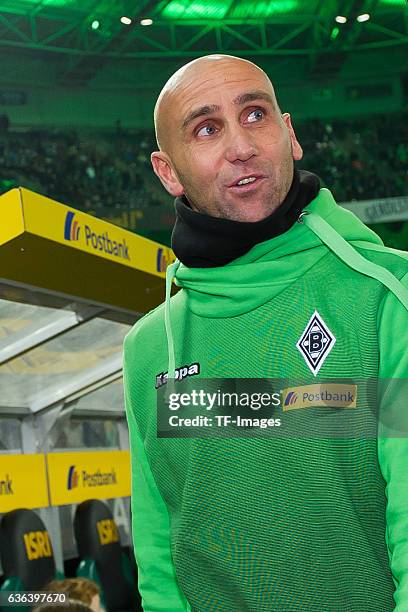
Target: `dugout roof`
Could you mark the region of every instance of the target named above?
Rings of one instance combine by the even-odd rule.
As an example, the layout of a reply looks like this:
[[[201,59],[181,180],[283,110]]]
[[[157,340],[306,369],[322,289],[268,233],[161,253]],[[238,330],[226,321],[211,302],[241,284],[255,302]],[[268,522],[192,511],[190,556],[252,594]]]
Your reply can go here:
[[[377,57],[384,74],[388,70],[406,70],[406,48],[408,41],[408,13],[407,0],[108,0],[0,0],[0,44],[6,53],[21,53],[49,63],[50,72],[58,83],[82,85],[94,81],[101,85],[157,87],[179,66],[189,59],[211,53],[224,53],[254,58],[268,73],[281,69],[287,80],[293,75],[297,79],[300,69],[303,74],[336,76],[356,72],[353,59],[367,53],[366,67]],[[153,23],[149,26],[141,26],[141,19],[150,18]],[[367,13],[370,19],[361,23],[356,18]],[[334,21],[337,16],[346,17],[347,21],[341,24]],[[131,22],[126,25],[119,20],[126,16]]]
[[[140,315],[164,300],[165,266],[174,258],[170,249],[101,220],[24,189],[14,189],[0,197],[2,220],[0,232],[0,412],[2,416],[37,414],[57,406],[61,408],[74,402],[76,414],[87,415],[123,416],[122,377],[122,346],[125,335]]]

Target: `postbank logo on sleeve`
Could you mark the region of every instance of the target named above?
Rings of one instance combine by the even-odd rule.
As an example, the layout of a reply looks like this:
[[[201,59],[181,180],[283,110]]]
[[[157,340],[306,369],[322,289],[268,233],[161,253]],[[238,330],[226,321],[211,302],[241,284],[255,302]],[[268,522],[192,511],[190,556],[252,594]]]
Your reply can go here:
[[[313,407],[354,408],[357,406],[357,385],[353,384],[333,383],[325,384],[314,384],[296,387],[287,388],[282,391],[282,403],[283,411]]]

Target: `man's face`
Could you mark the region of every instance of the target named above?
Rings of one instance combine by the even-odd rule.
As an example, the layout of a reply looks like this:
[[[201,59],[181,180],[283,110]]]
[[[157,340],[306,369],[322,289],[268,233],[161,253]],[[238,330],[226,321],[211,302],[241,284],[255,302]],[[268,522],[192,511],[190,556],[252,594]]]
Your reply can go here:
[[[252,64],[235,58],[198,61],[187,69],[162,103],[161,132],[165,131],[165,141],[161,151],[151,154],[154,169],[168,191],[174,196],[185,194],[193,209],[212,216],[241,221],[258,221],[269,215],[281,204],[289,189],[293,178],[293,160],[302,158],[302,150],[296,139],[288,114],[280,115],[272,86],[261,70]]]

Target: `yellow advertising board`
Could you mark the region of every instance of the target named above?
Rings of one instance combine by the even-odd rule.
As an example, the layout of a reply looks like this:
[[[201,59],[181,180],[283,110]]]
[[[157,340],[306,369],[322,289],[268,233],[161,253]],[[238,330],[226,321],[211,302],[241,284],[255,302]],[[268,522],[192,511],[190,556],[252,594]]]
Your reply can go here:
[[[170,249],[151,240],[105,221],[25,189],[21,187],[25,228],[27,232],[93,255],[158,276],[164,277],[166,268],[175,258]]]
[[[130,496],[130,451],[107,451],[89,452],[77,452],[51,453],[47,455],[49,487],[50,493],[50,503],[54,506],[80,503],[88,499],[107,499]]]
[[[154,308],[164,300],[165,289],[164,284],[166,267],[176,259],[170,248],[127,230],[24,188],[16,188],[0,196],[0,204],[2,211],[2,222],[0,226],[0,267],[2,271],[2,278],[33,287],[39,287],[50,292],[72,296],[105,306],[112,306],[136,313],[144,313]]]
[[[7,243],[20,235],[24,232],[24,220],[21,200],[19,191],[17,189],[13,189],[8,193],[7,198],[2,198],[1,202],[2,218],[2,222],[0,225],[0,245]]]
[[[14,455],[0,455],[0,513],[4,513],[19,508],[39,508],[48,506],[48,496],[44,454]]]

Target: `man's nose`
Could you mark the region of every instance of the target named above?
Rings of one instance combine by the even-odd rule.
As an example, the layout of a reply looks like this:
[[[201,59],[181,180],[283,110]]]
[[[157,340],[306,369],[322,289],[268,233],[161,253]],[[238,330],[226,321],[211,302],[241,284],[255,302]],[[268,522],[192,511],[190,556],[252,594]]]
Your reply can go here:
[[[241,162],[246,162],[252,157],[257,155],[257,148],[252,135],[249,130],[241,126],[234,129],[229,130],[226,136],[227,140],[225,144],[225,157],[230,163]]]

